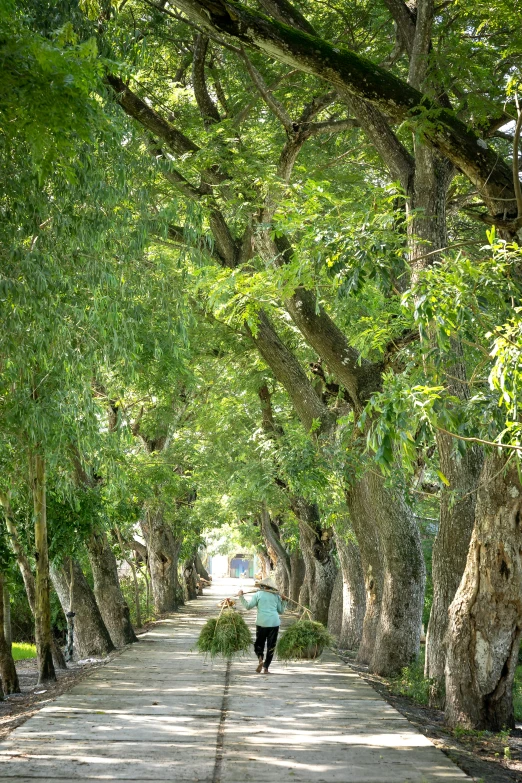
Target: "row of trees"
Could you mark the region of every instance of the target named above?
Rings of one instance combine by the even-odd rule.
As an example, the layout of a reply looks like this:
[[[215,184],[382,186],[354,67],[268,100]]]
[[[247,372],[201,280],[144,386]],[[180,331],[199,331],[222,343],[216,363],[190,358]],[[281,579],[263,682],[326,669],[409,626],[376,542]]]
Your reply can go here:
[[[245,6],[220,0],[129,0],[120,4],[3,2],[0,58],[6,77],[0,98],[2,117],[2,336],[1,451],[5,562],[16,558],[35,617],[41,679],[52,678],[57,651],[50,632],[49,577],[64,609],[77,612],[78,648],[96,655],[134,639],[115,563],[136,550],[148,565],[156,613],[175,610],[181,600],[177,563],[197,571],[197,548],[206,529],[239,521],[242,535],[272,563],[284,591],[306,604],[376,673],[392,676],[418,656],[422,619],[429,612],[425,661],[434,705],[445,707],[448,723],[496,730],[513,723],[512,688],[522,629],[518,391],[521,339],[518,314],[520,291],[518,234],[522,226],[518,144],[522,121],[517,99],[521,44],[515,11],[500,3],[492,19],[479,3],[434,5],[431,1],[346,5],[264,0]]]

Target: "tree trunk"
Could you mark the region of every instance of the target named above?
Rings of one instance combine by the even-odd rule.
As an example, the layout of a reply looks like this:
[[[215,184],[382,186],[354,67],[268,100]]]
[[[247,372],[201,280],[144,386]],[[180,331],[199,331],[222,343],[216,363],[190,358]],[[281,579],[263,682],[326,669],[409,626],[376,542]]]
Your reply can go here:
[[[476,500],[476,488],[483,459],[482,452],[476,447],[468,449],[459,462],[454,453],[454,439],[439,432],[437,437],[440,468],[450,485],[442,490],[439,527],[433,547],[432,558],[433,600],[427,632],[426,647],[425,676],[431,679],[433,683],[430,692],[430,705],[443,709],[446,650],[446,635],[449,617],[449,608],[455,596],[464,572],[474,523]]]
[[[94,592],[100,612],[111,639],[115,647],[121,647],[137,641],[131,622],[129,609],[122,593],[118,575],[116,558],[103,529],[98,529],[89,536],[86,543],[94,581]]]
[[[141,524],[142,530],[147,546],[148,560],[151,577],[154,610],[156,614],[161,614],[176,611],[178,607],[178,559],[181,546],[181,539],[175,537],[171,529],[164,520],[163,508],[146,510],[145,518]]]
[[[425,568],[418,527],[411,511],[404,501],[400,488],[396,491],[386,487],[384,478],[375,471],[369,470],[356,480],[351,490],[352,504],[360,515],[355,523],[355,512],[350,515],[354,529],[358,532],[364,518],[369,525],[374,524],[378,532],[382,551],[384,577],[381,608],[374,648],[370,663],[371,671],[382,676],[393,676],[415,659],[419,651],[425,580]]]
[[[4,628],[4,635],[10,651],[12,647],[12,634],[11,613],[10,592],[8,586],[4,582],[3,601],[4,620],[3,624]]]
[[[328,615],[328,630],[335,638],[338,643],[341,634],[343,618],[343,576],[340,569],[336,575],[332,592]]]
[[[338,644],[341,649],[357,650],[361,644],[366,606],[365,582],[359,547],[352,537],[345,537],[340,533],[336,533],[335,540],[341,568],[342,580],[342,605],[341,626],[338,636]]]
[[[194,557],[188,559],[185,563],[183,571],[187,590],[188,600],[194,600],[198,598],[197,578],[197,574],[194,563]]]
[[[209,573],[203,563],[200,555],[198,550],[196,555],[195,562],[196,567],[198,574],[208,581],[211,581]]]
[[[475,515],[475,523],[463,578],[450,608],[446,665],[446,718],[450,726],[459,725],[473,729],[497,732],[507,727],[514,727],[512,689],[522,630],[522,489],[516,466],[506,464],[506,457],[495,453],[486,458],[480,479]]]
[[[290,556],[281,542],[278,524],[270,517],[270,514],[265,504],[263,504],[260,511],[261,532],[268,550],[274,563],[276,572],[275,576],[282,591],[286,594],[290,590],[291,572]]]
[[[36,567],[35,590],[35,633],[38,659],[39,675],[39,684],[57,680],[53,664],[50,598],[50,585],[48,551],[46,507],[46,486],[45,463],[42,455],[36,454],[31,457],[31,479],[34,505],[35,533],[35,559]]]
[[[282,560],[278,558],[273,574],[279,592],[283,595],[288,595],[289,591],[289,581],[288,572],[284,566]]]
[[[461,580],[465,565],[474,522],[476,495],[475,491],[482,465],[483,455],[478,447],[469,448],[463,457],[456,453],[454,439],[442,433],[437,433],[437,441],[440,469],[449,482],[448,486],[442,486],[438,533],[434,543],[432,556],[433,600],[426,640],[425,674],[433,683],[430,689],[430,706],[444,708],[445,639],[448,622],[448,611]],[[434,251],[447,246],[446,211],[446,200],[448,188],[454,173],[453,168],[436,153],[417,138],[415,142],[415,171],[411,209],[414,217],[409,226],[409,244],[413,281],[422,270],[432,266],[439,258]],[[439,381],[449,393],[464,402],[469,399],[469,387],[466,376],[466,366],[461,343],[455,339],[451,343],[451,360],[440,367],[428,368],[428,374],[440,375]],[[438,351],[436,337],[432,335],[430,341],[431,350]],[[428,355],[424,363],[431,362]]]
[[[4,599],[5,595],[4,588],[4,575],[0,573],[0,673],[4,694],[20,693],[21,692],[11,647],[11,643],[7,641],[4,629],[5,625],[4,604]]]
[[[92,657],[103,658],[115,649],[103,620],[93,592],[88,583],[78,562],[69,558],[65,558],[61,566],[51,565],[51,573],[54,586],[65,614],[72,610],[75,614],[75,624],[74,649],[78,659],[84,659]]]
[[[294,601],[298,602],[301,587],[305,577],[305,565],[304,560],[300,551],[291,552],[290,559],[290,583],[287,595]]]
[[[376,525],[372,515],[371,509],[367,504],[366,492],[369,488],[363,483],[347,489],[345,494],[351,525],[355,533],[359,545],[365,592],[365,611],[361,639],[358,651],[357,662],[364,664],[369,664],[374,652],[381,612],[383,589],[383,562],[380,542]]]
[[[258,549],[257,553],[261,564],[261,568],[262,578],[266,578],[270,575],[272,568],[272,563],[269,554],[261,551]]]
[[[142,624],[140,593],[137,575],[137,569],[135,564],[130,557],[127,561],[131,570],[133,580],[134,594],[134,600],[136,616],[136,624],[137,628],[141,628]],[[146,612],[148,617],[149,610],[148,579],[145,575],[146,585]],[[145,572],[146,570],[146,563],[145,565]]]
[[[322,531],[320,527],[320,517],[317,505],[309,503],[301,498],[294,498],[292,506],[299,522],[300,546],[305,565],[305,579],[302,586],[306,585],[304,594],[308,591],[309,602],[299,601],[305,605],[308,605],[315,620],[327,626],[328,620],[328,611],[336,574],[336,568],[332,555],[332,543],[329,531]]]
[[[299,602],[302,606],[309,607],[311,598],[310,597],[310,584],[306,577],[306,572],[305,574],[305,578],[302,584],[299,595]]]
[[[0,495],[0,501],[4,509],[6,524],[10,540],[24,583],[27,599],[34,618],[35,614],[36,590],[35,579],[30,566],[29,561],[19,541],[16,529],[14,525],[12,510],[10,504],[9,499]],[[54,666],[61,669],[67,668],[63,653],[55,638],[52,636],[52,655]]]

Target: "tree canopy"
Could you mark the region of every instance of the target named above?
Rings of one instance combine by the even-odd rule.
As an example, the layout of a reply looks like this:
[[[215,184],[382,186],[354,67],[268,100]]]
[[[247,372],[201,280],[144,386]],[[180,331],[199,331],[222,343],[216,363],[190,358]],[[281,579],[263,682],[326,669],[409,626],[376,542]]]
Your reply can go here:
[[[156,613],[171,611],[192,593],[179,574],[201,571],[204,540],[233,529],[232,539],[253,546],[289,592],[327,623],[336,574],[359,598],[343,608],[343,637],[359,648],[359,658],[379,674],[394,674],[418,655],[422,618],[429,619],[426,668],[433,699],[453,724],[500,728],[513,722],[512,687],[522,619],[512,605],[522,585],[518,524],[522,443],[519,414],[522,194],[519,172],[521,30],[516,7],[499,1],[492,12],[480,3],[387,0],[377,3],[199,0],[43,3],[38,0],[0,2],[0,139],[1,367],[0,414],[1,506],[29,597],[35,570],[37,635],[50,654],[48,576],[40,548],[50,542],[51,574],[63,606],[67,573],[86,571],[99,604],[116,557],[143,571]],[[100,606],[101,618],[115,639],[118,614]],[[494,652],[483,672],[478,637]],[[502,577],[486,586],[479,574],[491,567]]]

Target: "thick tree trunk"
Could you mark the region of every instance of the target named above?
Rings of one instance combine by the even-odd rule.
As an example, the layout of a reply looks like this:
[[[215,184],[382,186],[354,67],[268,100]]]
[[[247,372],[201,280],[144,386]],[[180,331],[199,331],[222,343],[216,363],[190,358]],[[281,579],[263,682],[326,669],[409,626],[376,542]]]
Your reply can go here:
[[[282,561],[278,558],[273,574],[274,578],[279,592],[283,595],[288,595],[289,591],[289,583],[288,572],[284,566]]]
[[[39,675],[39,684],[57,680],[53,664],[52,651],[52,640],[50,598],[50,584],[48,550],[46,506],[46,486],[45,463],[42,455],[36,454],[31,457],[31,479],[34,505],[35,555],[36,570],[35,587],[35,633],[38,659]]]
[[[339,647],[343,649],[357,650],[360,646],[362,638],[364,620],[366,609],[366,596],[364,575],[359,546],[353,538],[344,536],[336,532],[335,540],[341,568],[342,582],[342,605],[341,626],[338,636]]]
[[[52,565],[51,570],[52,580],[65,615],[70,611],[75,612],[74,623],[75,632],[74,639],[74,649],[78,659],[84,659],[92,657],[103,658],[115,649],[103,620],[93,592],[88,583],[78,562],[67,557],[60,566]]]
[[[258,556],[261,563],[261,568],[262,578],[266,578],[270,575],[272,568],[272,562],[268,553],[269,552],[262,552],[258,549]]]
[[[260,522],[261,532],[270,555],[275,567],[276,574],[275,575],[281,590],[286,594],[290,590],[291,572],[290,556],[282,544],[278,525],[271,517],[266,505],[263,505],[260,513]]]
[[[11,648],[11,642],[7,640],[4,629],[5,627],[4,602],[4,575],[0,573],[0,673],[4,694],[20,693],[20,687]]]
[[[315,620],[327,625],[329,606],[336,574],[336,568],[332,555],[332,543],[330,534],[326,531],[321,531],[318,505],[309,503],[301,498],[294,498],[292,506],[299,522],[300,546],[305,565],[305,578],[301,592],[303,599],[308,592],[308,601],[299,600],[301,604],[309,606]]]
[[[341,633],[343,618],[343,577],[342,572],[340,569],[336,575],[332,592],[328,615],[328,631],[334,636],[338,644]]]
[[[210,581],[210,575],[203,563],[199,552],[196,552],[195,562],[197,573],[205,579]]]
[[[117,570],[117,562],[104,530],[100,529],[93,532],[86,541],[87,548],[94,581],[94,592],[100,612],[111,639],[115,647],[121,647],[137,641],[131,622],[129,609],[122,593]]]
[[[473,729],[497,731],[514,726],[512,689],[522,630],[522,489],[516,466],[506,464],[506,455],[493,454],[487,457],[480,478],[475,515],[475,523],[463,578],[450,608],[446,665],[446,718],[450,726],[459,725]]]
[[[431,706],[442,708],[444,704],[445,638],[448,622],[448,611],[461,580],[465,565],[474,522],[476,495],[475,491],[482,465],[482,452],[478,447],[469,448],[463,458],[456,453],[454,439],[438,432],[437,441],[440,469],[449,483],[441,488],[441,501],[438,533],[434,543],[432,556],[433,602],[427,631],[425,673],[433,682],[430,692]],[[417,138],[415,144],[415,157],[416,163],[411,208],[414,212],[414,218],[409,225],[409,245],[413,280],[423,270],[432,266],[438,258],[434,251],[447,245],[446,214],[446,195],[453,173],[452,167]],[[465,402],[470,397],[462,346],[458,340],[452,340],[450,361],[440,368],[440,383],[445,386],[450,394]],[[430,343],[432,350],[437,350],[436,338],[432,336]]]
[[[375,524],[381,544],[384,577],[381,610],[370,667],[373,672],[383,676],[394,675],[414,660],[419,651],[425,580],[425,568],[418,527],[411,511],[404,501],[400,489],[396,491],[386,487],[384,478],[375,471],[369,470],[353,484],[351,493],[353,504],[361,514],[356,525],[354,512],[350,514],[354,530],[358,531],[362,522],[362,512],[369,524]]]
[[[290,582],[287,595],[294,601],[298,602],[301,587],[305,578],[305,572],[306,572],[304,560],[300,551],[291,552],[290,559]]]
[[[188,600],[194,600],[198,598],[197,578],[197,574],[194,563],[194,558],[190,558],[185,562],[184,569],[184,575]]]
[[[176,537],[164,519],[163,508],[146,510],[145,519],[140,523],[147,546],[148,560],[151,578],[155,614],[161,614],[176,611],[179,603],[178,568],[178,559],[182,541]]]
[[[383,563],[380,540],[371,510],[367,505],[366,493],[367,489],[366,484],[349,488],[345,494],[351,524],[358,541],[360,552],[365,591],[365,611],[361,639],[358,651],[357,662],[364,664],[369,664],[373,655],[381,613],[383,590]]]
[[[301,605],[306,607],[310,607],[310,585],[306,577],[306,572],[305,574],[305,578],[301,586],[298,600]]]
[[[440,468],[450,484],[442,490],[439,526],[432,553],[433,602],[427,631],[425,673],[433,682],[430,695],[430,704],[443,709],[446,650],[446,635],[449,617],[449,608],[455,596],[464,572],[474,523],[476,500],[476,487],[483,459],[481,450],[470,447],[460,461],[455,458],[453,438],[440,433],[437,437]]]

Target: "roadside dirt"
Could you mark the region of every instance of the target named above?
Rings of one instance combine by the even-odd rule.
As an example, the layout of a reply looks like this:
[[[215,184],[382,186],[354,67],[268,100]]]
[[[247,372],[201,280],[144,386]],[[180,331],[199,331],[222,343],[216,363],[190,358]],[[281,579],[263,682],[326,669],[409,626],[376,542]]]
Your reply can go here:
[[[90,671],[103,665],[110,658],[69,664],[67,670],[57,670],[57,682],[42,686],[37,686],[38,676],[36,659],[28,659],[15,662],[22,693],[10,695],[6,700],[0,703],[0,740],[2,740],[15,728],[23,723],[49,702],[81,681]]]
[[[22,724],[51,701],[77,684],[93,670],[102,666],[120,654],[122,650],[117,650],[104,659],[92,659],[69,663],[66,670],[56,670],[57,682],[38,687],[38,673],[36,659],[27,659],[15,662],[21,689],[21,694],[13,694],[0,703],[0,741],[6,738],[11,731]],[[139,636],[154,626],[155,622],[150,622],[135,632]]]
[[[444,716],[443,712],[419,704],[407,697],[393,693],[387,681],[368,672],[367,667],[358,665],[349,659],[345,662],[376,689],[378,693],[400,712],[465,772],[475,780],[485,783],[522,783],[522,731],[517,728],[508,735],[485,732],[454,732],[444,726]]]

